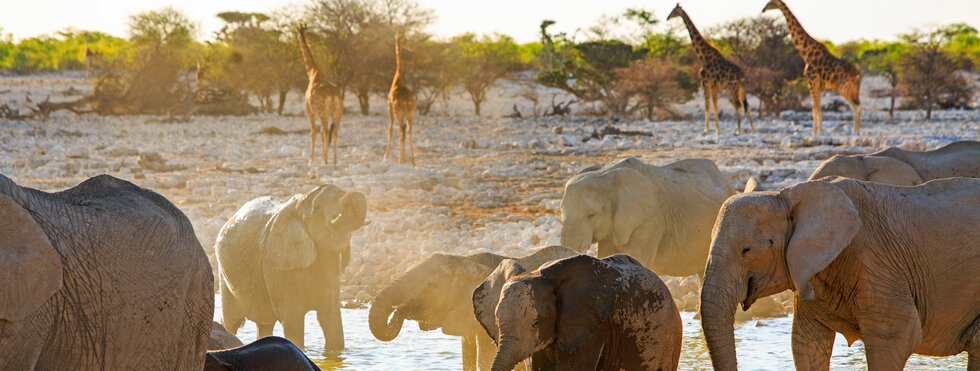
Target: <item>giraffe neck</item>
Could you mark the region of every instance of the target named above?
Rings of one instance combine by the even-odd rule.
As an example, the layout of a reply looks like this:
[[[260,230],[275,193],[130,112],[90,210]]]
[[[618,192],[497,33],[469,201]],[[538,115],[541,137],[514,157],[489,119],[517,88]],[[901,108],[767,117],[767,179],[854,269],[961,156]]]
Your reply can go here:
[[[401,56],[400,39],[396,37],[395,44],[395,50],[396,68],[393,80],[393,86],[399,85],[402,74],[402,63]]]
[[[681,16],[689,32],[693,48],[701,63],[704,64],[709,56],[713,56],[717,51],[702,35],[690,19],[686,13],[682,11]]]
[[[791,35],[794,47],[799,53],[801,57],[805,62],[809,62],[808,53],[804,52],[814,48],[818,50],[826,50],[824,45],[810,36],[805,30],[793,14],[785,4],[780,4],[779,8],[785,16],[786,22]]]
[[[319,68],[315,61],[311,52],[308,40],[305,35],[305,31],[302,30],[298,32],[299,43],[301,48],[301,53],[303,57],[304,63],[306,66],[308,76],[311,81],[315,80],[318,76],[319,72]]]

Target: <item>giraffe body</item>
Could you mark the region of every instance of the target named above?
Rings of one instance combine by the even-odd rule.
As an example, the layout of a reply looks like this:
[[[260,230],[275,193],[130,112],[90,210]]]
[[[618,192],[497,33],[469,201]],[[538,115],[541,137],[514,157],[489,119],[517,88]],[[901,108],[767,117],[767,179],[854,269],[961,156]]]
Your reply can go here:
[[[704,133],[708,134],[710,125],[709,121],[710,113],[714,112],[716,134],[720,134],[720,121],[718,116],[717,99],[719,91],[727,93],[729,100],[735,109],[737,124],[736,135],[741,134],[741,114],[744,112],[754,134],[755,131],[744,90],[745,75],[741,68],[724,57],[721,52],[706,40],[697,29],[684,10],[678,4],[667,18],[681,17],[689,32],[693,48],[700,62],[699,76],[705,99],[705,124]]]
[[[338,134],[343,113],[343,92],[341,88],[328,82],[322,81],[320,69],[313,58],[306,35],[306,28],[301,26],[297,33],[309,80],[308,86],[304,96],[306,109],[310,127],[310,153],[309,164],[315,164],[316,141],[319,135],[323,144],[322,151],[322,164],[328,164],[328,154],[331,144],[333,147],[333,164],[336,165],[337,159]],[[321,123],[317,134],[317,119]]]
[[[404,85],[402,78],[401,45],[401,35],[395,35],[396,69],[388,96],[389,110],[389,117],[388,140],[385,149],[384,160],[389,158],[394,139],[394,127],[396,122],[398,123],[399,141],[399,150],[398,163],[404,163],[406,155],[406,142],[409,148],[409,158],[412,165],[416,166],[414,158],[414,146],[412,137],[415,115],[416,101],[414,92]]]
[[[860,87],[862,76],[857,67],[850,63],[834,56],[824,44],[812,38],[803,28],[789,8],[780,0],[771,0],[762,11],[777,10],[782,12],[786,20],[787,26],[791,34],[794,47],[805,63],[804,74],[811,92],[813,121],[813,135],[820,135],[822,131],[822,120],[821,95],[823,91],[831,91],[836,92],[849,103],[852,109],[854,117],[853,126],[853,133],[860,133],[861,125]]]

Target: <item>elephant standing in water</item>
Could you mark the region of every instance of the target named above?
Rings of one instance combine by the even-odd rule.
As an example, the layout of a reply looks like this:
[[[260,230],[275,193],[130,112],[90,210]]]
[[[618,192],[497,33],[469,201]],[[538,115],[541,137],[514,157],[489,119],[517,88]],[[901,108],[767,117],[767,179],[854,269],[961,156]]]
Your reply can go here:
[[[285,202],[272,197],[261,197],[248,202],[223,226],[218,235],[215,248],[219,269],[219,282],[222,305],[222,323],[229,332],[236,333],[246,318],[256,323],[259,337],[270,336],[277,321],[282,323],[286,337],[300,348],[304,348],[304,317],[310,310],[317,311],[317,318],[324,334],[326,352],[338,352],[344,349],[344,342],[339,299],[340,275],[346,267],[349,258],[351,233],[365,225],[367,206],[365,196],[358,192],[346,192],[333,185],[323,185],[306,194],[297,194]]]
[[[167,368],[196,371],[203,367],[214,305],[212,273],[206,256],[187,217],[162,196],[128,182],[104,175],[91,178],[70,189],[53,194],[22,187],[0,174],[0,341],[0,370],[133,370]]]
[[[601,168],[587,170],[573,177],[567,182],[561,204],[562,231],[561,244],[583,253],[593,243],[598,243],[598,258],[620,253],[627,253],[660,275],[685,276],[703,273],[708,251],[712,226],[722,202],[736,192],[712,161],[700,159],[686,159],[664,166],[652,166],[630,157]]]
[[[441,328],[444,334],[462,337],[463,370],[489,369],[496,354],[496,347],[478,322],[472,310],[472,291],[483,282],[506,257],[487,253],[464,256],[443,254],[434,254],[415,264],[382,290],[375,298],[370,309],[369,318],[370,329],[377,339],[389,342],[398,336],[404,320],[416,320],[423,331],[429,331]],[[534,269],[547,262],[577,255],[576,251],[560,246],[551,246],[539,249],[527,257],[517,259],[523,266]]]
[[[903,185],[916,185],[930,180],[954,177],[980,178],[980,142],[972,141],[955,142],[935,150],[922,152],[905,150],[893,147],[867,155],[835,155],[820,165],[808,179],[813,180],[828,176],[842,176],[854,179],[871,181],[888,184]]]
[[[473,309],[482,326],[500,347],[491,370],[506,371],[531,356],[531,368],[535,370],[677,370],[681,348],[682,326],[680,315],[664,283],[652,272],[628,255],[619,254],[602,259],[582,255],[548,263],[536,271],[528,273],[514,260],[504,260],[491,277],[473,292]],[[494,283],[498,271],[507,277],[502,287]]]
[[[802,183],[779,191],[736,196],[728,200],[723,207],[714,230],[710,256],[701,293],[702,327],[715,370],[735,370],[737,366],[733,322],[737,304],[747,310],[757,299],[787,290],[794,290],[796,298],[792,334],[792,350],[797,370],[828,370],[836,332],[843,334],[849,344],[859,339],[864,342],[869,370],[901,370],[912,353],[947,356],[969,351],[969,370],[980,370],[980,295],[980,232],[980,179],[954,178],[935,180],[910,188],[839,178]]]

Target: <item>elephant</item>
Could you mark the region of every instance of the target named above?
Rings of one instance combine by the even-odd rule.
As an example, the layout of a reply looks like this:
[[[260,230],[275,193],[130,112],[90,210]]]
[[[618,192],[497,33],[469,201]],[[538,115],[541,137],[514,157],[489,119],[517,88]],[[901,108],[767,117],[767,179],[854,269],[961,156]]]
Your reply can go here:
[[[593,243],[598,243],[598,258],[620,253],[629,254],[658,274],[684,276],[702,273],[707,256],[712,224],[722,203],[736,191],[712,161],[700,159],[686,159],[663,166],[648,165],[633,157],[629,157],[599,169],[578,174],[567,181],[560,207],[563,226],[560,239],[562,245],[583,252]]]
[[[259,339],[252,343],[236,348],[218,351],[211,351],[207,353],[204,371],[261,371],[266,370],[289,371],[304,371],[321,370],[299,348],[286,339],[275,336],[270,336]]]
[[[238,338],[227,331],[220,323],[212,321],[212,323],[207,349],[208,351],[228,349],[238,347],[244,345]]]
[[[286,337],[300,348],[304,348],[304,318],[307,312],[315,311],[324,336],[326,354],[344,350],[344,342],[339,299],[340,275],[346,267],[349,258],[351,233],[366,225],[367,202],[365,196],[358,192],[347,192],[333,185],[322,185],[305,194],[296,194],[285,202],[273,197],[260,197],[245,203],[220,230],[216,241],[215,252],[219,267],[219,288],[222,306],[221,324],[232,333],[236,333],[246,318],[256,323],[259,337],[270,336],[276,321],[281,322]]]
[[[980,179],[952,178],[933,180],[911,188],[842,178],[826,178],[798,184],[776,191],[734,196],[723,205],[712,236],[710,256],[701,293],[702,328],[715,370],[737,369],[733,317],[738,302],[746,310],[757,300],[789,289],[794,292],[795,314],[792,327],[792,351],[796,367],[801,370],[828,370],[836,333],[842,333],[849,344],[863,339],[869,370],[901,370],[912,353],[943,357],[969,351],[969,370],[980,370],[980,296],[972,294],[980,291],[980,206]]]
[[[827,176],[843,176],[855,179],[898,185],[914,185],[930,180],[954,177],[980,178],[980,141],[958,141],[932,151],[909,151],[893,147],[867,155],[835,156],[825,162],[811,175],[810,181]],[[899,162],[908,166],[903,166]]]
[[[506,257],[488,253],[465,255],[434,254],[415,264],[380,291],[372,303],[369,314],[369,326],[376,339],[389,342],[398,336],[404,320],[416,320],[423,331],[442,329],[443,334],[462,337],[463,370],[489,369],[496,353],[496,347],[478,322],[471,309],[472,292],[497,266]],[[547,262],[577,255],[576,251],[560,246],[549,246],[537,250],[525,257],[516,259],[524,266],[534,269]]]
[[[814,180],[829,176],[838,176],[879,183],[904,186],[913,186],[923,183],[922,179],[914,168],[906,163],[894,158],[882,156],[862,155],[835,155],[823,162],[811,175],[808,180]]]
[[[69,189],[51,193],[19,186],[6,176],[0,175],[0,259],[0,370],[114,370],[157,369],[161,364],[174,369],[190,370],[203,368],[214,302],[211,267],[188,218],[163,196],[125,181],[106,175],[92,177]]]
[[[679,313],[666,286],[660,278],[629,255],[618,254],[602,259],[581,255],[547,263],[536,271],[528,272],[517,262],[509,259],[502,262],[493,274],[500,272],[508,279],[502,287],[495,284],[493,275],[473,291],[473,310],[486,332],[500,346],[491,370],[509,370],[530,356],[530,368],[536,370],[677,370],[681,350],[682,324]],[[499,301],[486,300],[498,295]]]

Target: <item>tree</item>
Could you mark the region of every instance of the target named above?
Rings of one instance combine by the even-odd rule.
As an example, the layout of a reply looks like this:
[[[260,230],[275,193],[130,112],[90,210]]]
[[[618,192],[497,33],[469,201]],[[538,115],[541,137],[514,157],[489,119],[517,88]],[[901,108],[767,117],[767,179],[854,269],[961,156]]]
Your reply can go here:
[[[620,81],[619,87],[627,97],[636,98],[638,102],[634,109],[642,111],[648,120],[653,120],[655,113],[670,116],[677,116],[675,112],[669,107],[673,104],[682,103],[692,98],[692,90],[682,88],[683,71],[675,63],[665,58],[649,59],[632,62],[628,68],[617,69],[617,74]]]
[[[733,57],[735,61],[744,68],[746,75],[746,92],[759,98],[761,103],[758,112],[760,116],[764,114],[776,114],[783,110],[801,108],[803,96],[801,78],[805,64],[793,48],[787,28],[774,18],[763,16],[739,19],[713,28],[707,33],[713,36],[713,41],[720,49]]]
[[[406,79],[411,81],[416,94],[416,102],[419,113],[424,115],[429,114],[436,100],[440,98],[447,98],[450,88],[458,82],[460,76],[458,63],[453,63],[455,50],[450,43],[431,40],[416,41],[410,52],[403,53],[407,67]]]
[[[939,108],[964,107],[972,95],[972,86],[961,74],[957,73],[962,64],[953,58],[946,50],[950,39],[949,35],[941,29],[929,32],[918,31],[901,36],[909,45],[909,51],[902,56],[899,61],[901,80],[900,84],[903,90],[908,94],[909,104],[913,107],[925,110],[927,119],[931,119],[932,109]]]
[[[323,37],[323,44],[328,52],[327,62],[333,81],[350,90],[357,96],[362,114],[369,114],[369,99],[371,94],[388,92],[394,68],[394,34],[399,33],[410,39],[406,44],[411,45],[413,40],[423,39],[418,36],[423,28],[432,22],[434,16],[430,10],[421,8],[414,0],[317,0],[308,6],[306,16]]]
[[[486,98],[486,93],[497,81],[511,73],[520,70],[522,66],[520,47],[508,36],[500,34],[478,37],[473,34],[464,34],[453,38],[451,42],[454,52],[454,60],[459,76],[459,82],[468,93],[474,106],[474,112],[478,117],[481,113],[481,107]]]
[[[623,95],[621,90],[616,89],[619,80],[615,69],[625,68],[645,55],[645,50],[636,50],[630,45],[618,40],[602,40],[570,44],[566,49],[565,64],[555,69],[542,71],[537,75],[536,80],[543,85],[563,90],[584,102],[601,102],[606,110],[613,114],[626,115],[629,107],[629,97]]]
[[[134,49],[133,61],[122,83],[126,87],[123,100],[129,104],[134,112],[161,112],[166,110],[189,93],[186,88],[177,86],[180,72],[186,70],[193,63],[196,44],[194,40],[196,29],[193,23],[182,13],[169,7],[160,10],[140,13],[130,17],[129,24],[130,39]]]
[[[900,95],[899,84],[900,80],[899,71],[899,62],[907,51],[907,45],[899,42],[890,42],[888,43],[874,43],[861,48],[857,53],[857,64],[863,68],[867,74],[882,76],[889,84],[889,89],[884,93],[890,98],[889,113],[889,118],[894,118],[894,113],[896,98]]]

